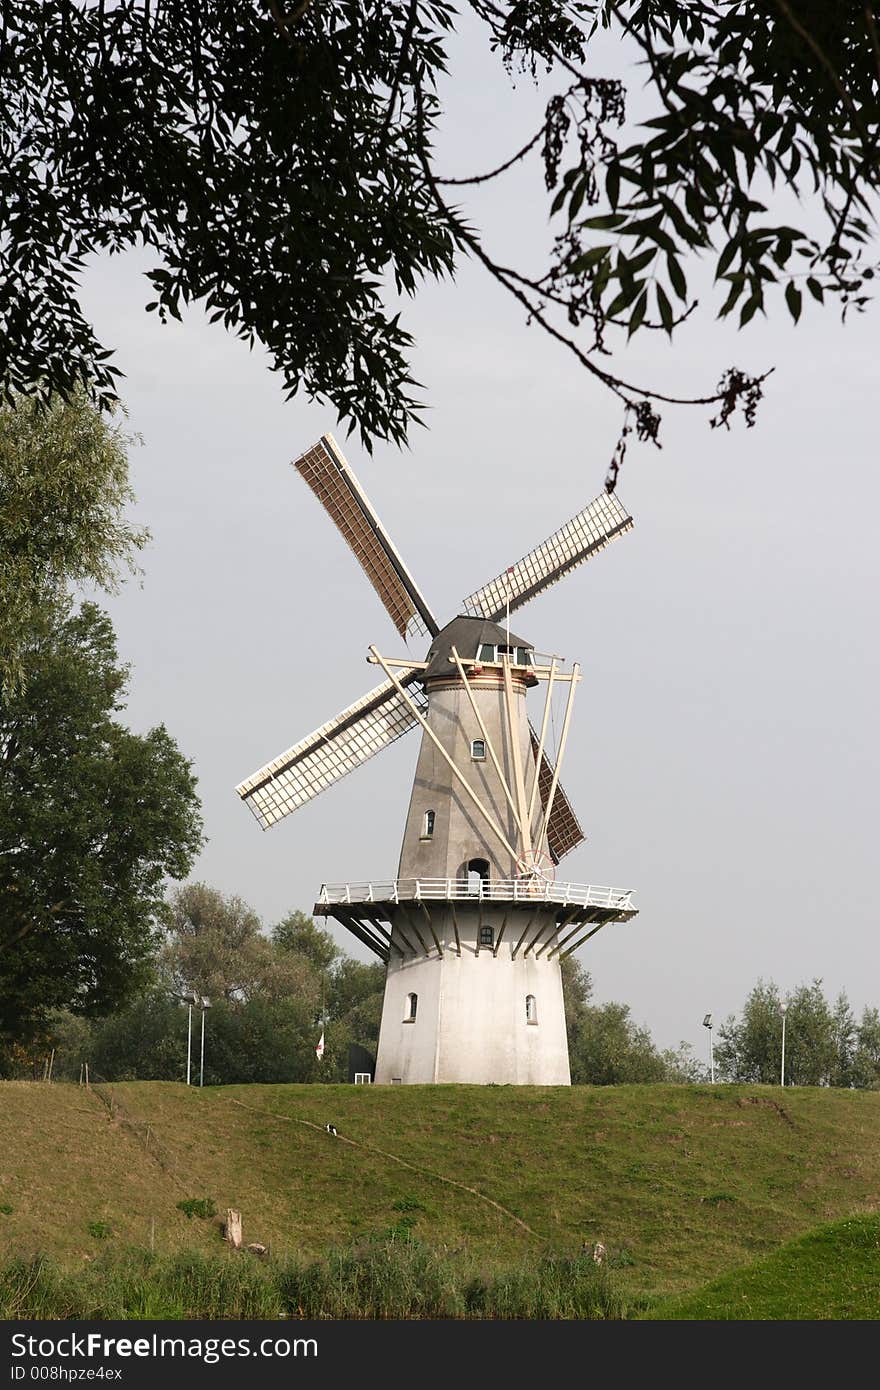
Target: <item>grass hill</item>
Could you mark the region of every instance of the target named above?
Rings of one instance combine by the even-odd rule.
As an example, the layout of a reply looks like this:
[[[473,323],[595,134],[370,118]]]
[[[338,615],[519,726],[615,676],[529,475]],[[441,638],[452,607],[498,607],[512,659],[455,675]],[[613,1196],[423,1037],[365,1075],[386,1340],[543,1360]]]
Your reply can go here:
[[[315,1256],[363,1237],[412,1233],[431,1249],[467,1257],[491,1274],[551,1255],[575,1256],[599,1241],[624,1288],[634,1295],[684,1295],[771,1256],[828,1222],[880,1210],[880,1094],[807,1088],[642,1086],[597,1088],[260,1086],[195,1089],[171,1083],[127,1083],[87,1090],[63,1084],[1,1083],[0,1088],[0,1262],[42,1251],[70,1269],[112,1248],[132,1244],[166,1253],[221,1250],[217,1226],[177,1206],[200,1197],[243,1212],[244,1239],[269,1245],[273,1256]]]
[[[663,1301],[642,1316],[649,1319],[678,1320],[876,1320],[880,1315],[880,1219],[876,1216],[851,1217],[815,1230],[744,1269],[735,1270],[692,1294]]]

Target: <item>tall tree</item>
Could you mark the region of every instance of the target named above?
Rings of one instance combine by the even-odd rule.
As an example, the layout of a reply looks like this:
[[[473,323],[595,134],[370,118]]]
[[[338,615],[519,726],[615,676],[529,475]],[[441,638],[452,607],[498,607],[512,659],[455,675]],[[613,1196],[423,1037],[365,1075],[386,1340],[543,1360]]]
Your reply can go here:
[[[695,394],[660,391],[612,371],[608,352],[635,332],[657,327],[672,336],[697,305],[687,277],[699,260],[714,274],[721,316],[736,313],[740,324],[778,302],[796,321],[806,300],[861,308],[874,274],[872,201],[880,181],[880,41],[872,6],[824,0],[469,0],[468,12],[513,75],[540,72],[550,86],[541,124],[487,170],[438,169],[433,144],[443,109],[438,86],[449,65],[446,48],[458,15],[448,0],[323,0],[286,6],[279,0],[230,5],[229,0],[4,0],[0,30],[0,356],[8,389],[62,390],[81,378],[106,402],[114,393],[115,369],[98,343],[78,300],[78,280],[84,256],[146,244],[156,255],[149,308],[179,317],[181,304],[196,300],[242,338],[263,343],[282,378],[285,390],[329,399],[369,444],[378,435],[401,441],[417,408],[396,296],[383,294],[383,284],[411,296],[426,276],[449,275],[462,254],[475,260],[624,407],[625,421],[607,485],[613,488],[629,429],[656,441],[661,401],[694,401],[708,405],[713,426],[742,406],[751,424],[764,380],[734,368]],[[505,264],[451,199],[500,176],[533,153],[556,233],[545,263],[534,271]],[[626,115],[627,81],[631,74],[648,109],[638,127]],[[613,71],[597,72],[597,45],[604,30],[618,41],[598,50]]]
[[[111,622],[91,603],[66,613],[33,638],[24,656],[22,688],[0,694],[0,1037],[13,1040],[27,1034],[53,1008],[65,1007],[83,1015],[106,1012],[134,993],[153,953],[164,910],[163,893],[166,877],[183,878],[202,842],[198,799],[192,770],[163,725],[137,736],[116,719],[123,706],[128,671],[119,664]]]
[[[124,509],[134,498],[128,482],[127,451],[133,441],[120,422],[99,413],[80,386],[65,402],[56,397],[47,409],[33,399],[17,396],[0,408],[0,686],[13,687],[22,680],[24,649],[43,626],[50,625],[71,584],[90,584],[112,593],[125,569],[134,569],[134,557],[147,541],[148,533],[125,520]]]
[[[318,927],[311,917],[299,910],[293,910],[272,929],[272,939],[281,951],[306,957],[318,972],[328,972],[339,960],[342,953],[329,932]]]
[[[852,1061],[852,1084],[856,1087],[875,1090],[880,1089],[880,1011],[875,1007],[866,1007],[863,1012],[856,1032],[856,1044]]]
[[[280,996],[306,990],[317,1000],[317,985],[307,959],[279,952],[263,932],[261,920],[253,909],[236,895],[227,895],[203,883],[190,883],[174,891],[169,898],[170,917],[168,938],[160,959],[163,972],[176,995],[193,994],[215,1001],[244,1002],[258,995]]]
[[[771,1084],[779,1081],[781,1062],[781,999],[776,983],[759,980],[748,996],[739,1022],[731,1015],[718,1027],[715,1048],[715,1060],[720,1076],[727,1080]]]
[[[719,1029],[715,1053],[719,1074],[727,1080],[778,1085],[782,1078],[782,1006],[785,1002],[785,1084],[850,1086],[859,1084],[855,1059],[860,1040],[846,995],[840,995],[832,1008],[825,997],[820,978],[798,987],[783,1000],[775,982],[760,980],[747,997],[740,1020],[730,1016]]]
[[[822,981],[817,979],[808,984],[801,985],[788,997],[786,1017],[786,1083],[794,1085],[831,1085],[837,1079],[838,1051],[834,1016],[822,989]]]

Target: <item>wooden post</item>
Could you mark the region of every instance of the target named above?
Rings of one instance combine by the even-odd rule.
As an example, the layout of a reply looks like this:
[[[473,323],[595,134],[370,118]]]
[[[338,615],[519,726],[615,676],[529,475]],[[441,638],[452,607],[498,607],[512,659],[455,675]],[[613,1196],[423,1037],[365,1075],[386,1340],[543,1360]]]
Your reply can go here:
[[[538,913],[538,908],[534,913],[530,916],[516,945],[513,950],[511,958],[515,960],[518,952]]]
[[[227,1212],[224,1234],[225,1240],[235,1249],[240,1249],[242,1244],[242,1220],[241,1211],[229,1208]]]
[[[89,1088],[89,1064],[87,1061],[85,1064],[85,1084],[86,1088]]]
[[[461,957],[461,942],[454,901],[450,898],[450,905],[456,944],[456,951],[458,956]]]
[[[559,943],[559,936],[566,930],[577,915],[580,909],[576,907],[569,913],[564,915],[562,920],[555,928],[557,939],[557,946]],[[553,939],[552,934],[546,941],[535,953],[535,959],[539,959],[545,950],[550,947]],[[580,928],[576,927],[573,936]],[[548,956],[549,961],[552,950]]]
[[[572,945],[560,952],[560,960],[567,957],[577,950],[584,944],[604,926],[607,922],[602,922],[592,927],[588,932]]]
[[[429,930],[439,954],[442,958],[443,951],[435,930],[431,916],[423,901],[419,902],[427,921]]]

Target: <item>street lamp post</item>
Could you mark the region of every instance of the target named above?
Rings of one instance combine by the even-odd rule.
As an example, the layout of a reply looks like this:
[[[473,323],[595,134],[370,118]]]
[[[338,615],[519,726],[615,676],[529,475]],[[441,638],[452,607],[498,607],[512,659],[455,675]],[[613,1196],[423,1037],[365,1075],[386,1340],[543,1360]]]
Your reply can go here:
[[[785,1083],[785,1029],[787,1005],[784,1001],[780,1005],[780,1011],[782,1019],[781,1065],[780,1081],[780,1085],[784,1087]]]
[[[714,1060],[714,1052],[712,1038],[712,1030],[713,1028],[711,1012],[703,1018],[703,1026],[708,1029],[709,1039],[709,1053],[710,1081],[713,1086],[715,1081]]]
[[[203,1088],[204,1068],[205,1023],[205,1015],[207,1010],[210,1006],[210,1001],[203,997],[201,1000],[201,1033],[200,1056],[200,1073],[199,1086]]]

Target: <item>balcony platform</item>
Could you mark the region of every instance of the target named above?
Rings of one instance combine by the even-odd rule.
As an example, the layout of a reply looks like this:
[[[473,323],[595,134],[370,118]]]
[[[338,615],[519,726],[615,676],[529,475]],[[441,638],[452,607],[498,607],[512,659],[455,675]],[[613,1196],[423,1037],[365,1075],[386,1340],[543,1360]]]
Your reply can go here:
[[[439,956],[445,952],[435,929],[435,920],[445,908],[452,920],[457,954],[461,955],[459,913],[473,919],[472,908],[481,914],[490,908],[518,918],[525,914],[542,920],[546,927],[559,932],[572,928],[565,942],[578,935],[581,928],[594,926],[595,930],[611,922],[627,922],[639,912],[632,902],[633,890],[575,883],[518,880],[488,880],[473,888],[465,881],[454,879],[401,879],[323,885],[313,915],[334,918],[386,962],[393,951],[402,957],[406,954],[393,938],[393,925],[411,925],[427,956],[431,950],[415,924],[421,921]]]

